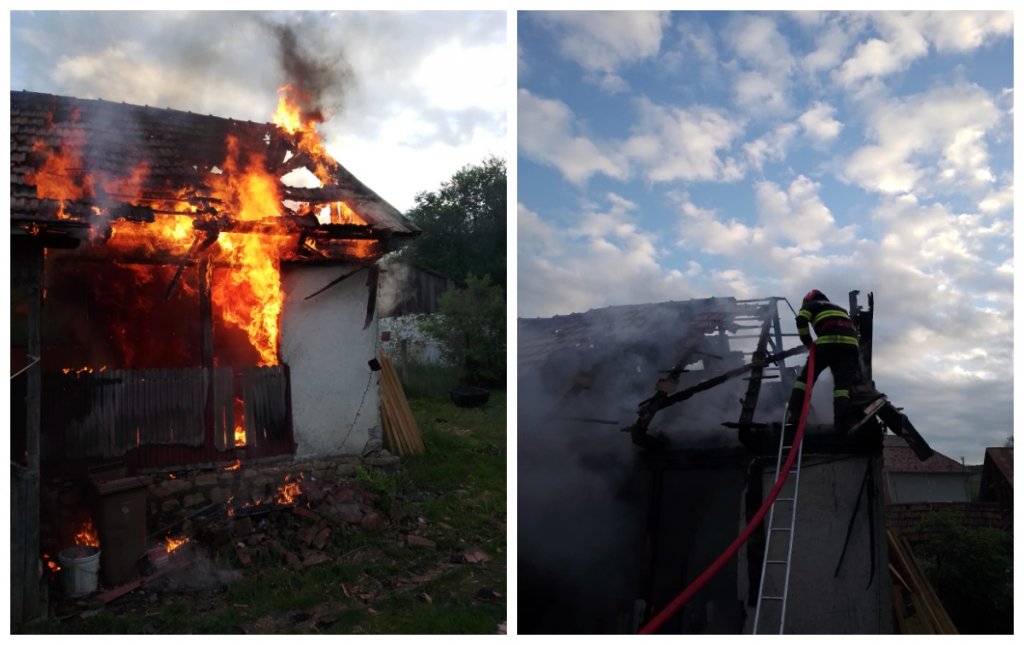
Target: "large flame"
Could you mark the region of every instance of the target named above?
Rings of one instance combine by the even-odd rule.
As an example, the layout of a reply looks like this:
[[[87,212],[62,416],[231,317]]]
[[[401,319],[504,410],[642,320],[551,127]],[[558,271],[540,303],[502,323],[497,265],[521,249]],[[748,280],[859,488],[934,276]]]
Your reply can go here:
[[[194,269],[176,277],[176,264],[186,257],[193,266],[199,253],[211,259],[216,270],[211,289],[215,322],[241,330],[255,351],[258,366],[279,364],[280,320],[284,300],[280,272],[280,257],[295,248],[297,236],[292,228],[277,225],[284,210],[281,179],[268,171],[263,146],[245,147],[234,135],[226,137],[226,156],[220,165],[202,178],[212,191],[199,196],[196,187],[181,186],[176,194],[165,187],[145,186],[152,169],[144,162],[138,163],[124,176],[114,176],[100,169],[87,169],[85,132],[77,124],[79,115],[73,114],[69,123],[64,123],[34,145],[40,168],[26,175],[26,182],[35,185],[38,197],[59,201],[58,217],[67,218],[67,202],[92,200],[95,222],[109,221],[109,229],[97,225],[95,242],[105,244],[115,258],[126,256],[162,260],[163,265],[129,265],[138,284],[168,284],[175,275],[176,290],[191,298],[196,286]],[[279,89],[280,99],[273,122],[294,141],[309,168],[323,185],[329,183],[338,166],[327,153],[316,127],[323,117],[304,115],[300,106],[302,97],[289,85]],[[367,224],[346,203],[340,201],[322,207],[321,218],[333,224]],[[332,246],[360,258],[380,251],[376,240],[347,240]],[[114,204],[127,204],[152,210],[154,219],[150,222],[121,219]],[[121,349],[127,363],[134,366],[132,344],[127,328],[110,330],[111,338]],[[245,446],[244,426],[240,424],[235,433],[235,445]],[[313,253],[322,253],[311,238],[305,244]]]
[[[224,321],[243,329],[260,356],[259,365],[278,364],[279,321],[284,299],[280,279],[280,250],[290,239],[286,236],[222,233],[218,241],[222,254],[232,268],[225,280],[214,280],[212,294],[213,300]],[[237,138],[229,135],[223,174],[213,176],[216,196],[233,207],[234,219],[243,222],[254,222],[280,216],[281,200],[278,180],[265,169],[263,156],[257,153],[243,154]]]

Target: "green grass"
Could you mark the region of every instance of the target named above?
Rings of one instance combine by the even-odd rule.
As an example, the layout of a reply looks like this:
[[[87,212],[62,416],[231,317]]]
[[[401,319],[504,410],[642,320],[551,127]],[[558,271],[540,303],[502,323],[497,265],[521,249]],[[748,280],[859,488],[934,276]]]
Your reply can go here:
[[[448,399],[448,390],[459,382],[461,370],[457,366],[436,365],[426,364],[409,361],[404,364],[395,364],[405,391],[409,399],[435,399],[440,401]]]
[[[257,561],[242,580],[219,592],[180,594],[159,591],[157,602],[147,601],[148,590],[115,602],[90,617],[38,623],[27,628],[33,633],[224,634],[260,631],[259,624],[274,633],[301,633],[311,631],[302,622],[329,609],[330,620],[319,624],[318,632],[336,634],[359,633],[425,634],[434,633],[494,633],[506,617],[507,562],[506,543],[506,400],[504,392],[492,392],[489,404],[477,409],[459,409],[444,397],[416,397],[409,400],[424,436],[427,453],[403,458],[399,471],[359,469],[355,481],[357,488],[379,494],[378,510],[392,518],[391,527],[375,532],[355,528],[334,530],[325,552],[334,558],[333,562],[297,571],[271,559]],[[489,556],[482,564],[452,564],[452,557],[477,548]],[[408,547],[403,538],[414,531],[436,542],[436,548]],[[492,589],[501,597],[489,601],[473,598],[480,589]]]

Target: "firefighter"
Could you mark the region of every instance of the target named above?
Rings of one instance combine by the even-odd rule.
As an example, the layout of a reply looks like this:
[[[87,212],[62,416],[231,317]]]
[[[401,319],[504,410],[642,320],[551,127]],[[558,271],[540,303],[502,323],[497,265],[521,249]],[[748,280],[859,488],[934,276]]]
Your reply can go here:
[[[834,379],[833,402],[834,424],[837,432],[846,432],[851,387],[861,380],[858,332],[847,311],[831,302],[821,291],[814,289],[806,294],[796,318],[796,324],[800,338],[804,345],[810,348],[812,343],[810,330],[812,326],[816,337],[815,344],[815,383],[825,367],[830,369]],[[807,377],[807,365],[805,364],[794,385],[789,402],[787,431],[792,432],[799,417],[806,389]]]

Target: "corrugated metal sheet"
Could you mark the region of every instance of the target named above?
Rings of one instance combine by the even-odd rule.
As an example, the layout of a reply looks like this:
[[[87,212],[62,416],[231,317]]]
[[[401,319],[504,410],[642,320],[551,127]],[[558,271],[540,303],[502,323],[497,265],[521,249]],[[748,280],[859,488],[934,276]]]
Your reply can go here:
[[[242,374],[243,397],[245,409],[246,444],[257,450],[266,444],[279,442],[288,436],[287,384],[287,375],[283,367],[278,365],[243,369]]]
[[[232,449],[234,445],[234,387],[233,369],[225,367],[214,368],[214,444],[217,449],[223,451]]]
[[[43,440],[44,460],[69,462],[97,458],[123,458],[129,468],[176,467],[199,463],[213,463],[240,458],[260,458],[294,453],[287,366],[238,369],[220,366],[213,371],[213,426],[206,431],[207,372],[201,368],[165,370],[113,370],[96,373],[44,374]],[[234,447],[235,403],[236,388],[243,399],[248,444],[242,449]]]
[[[112,370],[101,372],[44,374],[44,427],[64,435],[63,456],[69,458],[101,457],[106,458],[123,456],[129,449],[145,444],[170,444],[201,446],[204,439],[204,413],[208,379],[206,371],[200,368],[183,369]]]

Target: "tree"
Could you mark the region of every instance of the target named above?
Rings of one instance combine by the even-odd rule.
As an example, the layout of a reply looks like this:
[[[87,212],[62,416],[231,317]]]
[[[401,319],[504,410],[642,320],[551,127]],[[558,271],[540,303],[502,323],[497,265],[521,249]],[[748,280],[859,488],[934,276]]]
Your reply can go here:
[[[489,386],[504,384],[506,373],[506,306],[502,288],[492,283],[489,276],[477,277],[470,274],[466,280],[466,289],[451,289],[440,296],[440,312],[421,322],[421,331],[438,340],[443,356],[449,363],[461,367],[463,381]]]
[[[504,288],[506,284],[507,196],[506,161],[492,156],[479,165],[463,167],[436,192],[422,192],[416,196],[416,205],[406,215],[423,233],[401,252],[404,259],[447,276],[458,283],[465,283],[469,275],[489,276],[492,282]]]
[[[915,550],[921,555],[923,568],[955,625],[961,633],[970,634],[988,633],[1003,634],[1013,633],[1013,568],[1012,537],[1006,532],[991,528],[966,528],[958,514],[946,509],[928,514],[918,524],[915,530],[928,537]]]

